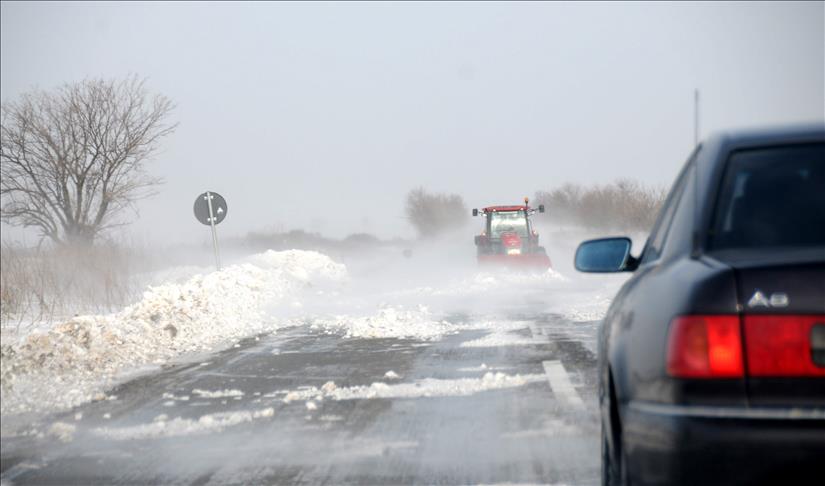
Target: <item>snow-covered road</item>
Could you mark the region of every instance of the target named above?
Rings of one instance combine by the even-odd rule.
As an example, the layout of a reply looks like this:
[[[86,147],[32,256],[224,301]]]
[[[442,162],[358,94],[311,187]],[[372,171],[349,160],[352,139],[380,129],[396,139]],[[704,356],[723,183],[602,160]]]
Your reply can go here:
[[[598,422],[595,410],[594,354],[578,340],[561,338],[558,328],[577,325],[549,313],[529,319],[522,314],[503,331],[464,330],[437,341],[389,338],[352,338],[320,332],[304,325],[275,335],[249,339],[203,362],[178,365],[127,383],[109,392],[115,399],[86,404],[54,418],[43,439],[34,434],[3,439],[3,480],[15,484],[348,484],[448,483],[452,484],[523,483],[595,484],[598,474]],[[500,339],[483,346],[484,337],[499,333]]]
[[[4,414],[2,448],[2,479],[4,484],[282,484],[389,484],[408,483],[493,484],[497,483],[596,484],[599,470],[598,423],[595,400],[595,343],[597,323],[620,281],[578,279],[553,272],[529,275],[469,271],[435,282],[366,279],[359,285],[361,275],[347,276],[345,270],[315,255],[267,255],[253,268],[230,268],[231,283],[207,275],[173,288],[152,289],[142,303],[98,323],[103,331],[123,320],[130,325],[113,340],[97,343],[93,325],[88,348],[55,363],[70,368],[88,357],[117,356],[119,368],[105,368],[121,383],[113,388],[103,387],[97,400],[52,400],[53,409]],[[18,390],[60,390],[72,386],[73,371],[40,387],[31,385],[31,376],[42,377],[55,370],[47,368],[16,378],[23,388],[3,392],[19,401]],[[176,321],[178,335],[161,334],[165,341],[140,349],[146,329],[165,328],[167,317]],[[136,378],[125,379],[128,345],[140,351],[132,365],[155,365]],[[208,290],[232,293],[219,304],[199,301],[200,284],[211,279]],[[180,319],[202,312],[212,315],[201,327],[197,319]],[[101,346],[120,342],[122,347],[114,355]],[[300,261],[310,261],[306,272]]]

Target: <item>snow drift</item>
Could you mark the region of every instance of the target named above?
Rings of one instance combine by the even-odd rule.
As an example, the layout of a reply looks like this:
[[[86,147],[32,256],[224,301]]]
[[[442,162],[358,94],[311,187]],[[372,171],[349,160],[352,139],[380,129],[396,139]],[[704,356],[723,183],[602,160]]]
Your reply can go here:
[[[194,276],[182,284],[171,283],[148,288],[141,301],[116,314],[75,317],[44,332],[35,332],[14,343],[3,343],[0,376],[2,380],[2,414],[65,408],[96,398],[103,398],[102,391],[110,385],[116,373],[145,365],[160,364],[186,353],[211,350],[259,332],[271,332],[278,328],[278,323],[269,320],[264,312],[265,305],[299,299],[303,293],[327,286],[341,284],[348,279],[346,267],[317,252],[292,250],[279,252],[270,251],[250,257],[245,263],[230,266],[218,272]]]

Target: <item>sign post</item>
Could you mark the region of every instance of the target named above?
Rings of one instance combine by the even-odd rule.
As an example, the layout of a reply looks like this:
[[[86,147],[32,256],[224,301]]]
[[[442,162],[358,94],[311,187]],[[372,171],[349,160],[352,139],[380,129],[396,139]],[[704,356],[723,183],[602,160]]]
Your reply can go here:
[[[221,269],[218,241],[217,237],[216,226],[225,219],[228,209],[225,199],[217,193],[209,191],[197,196],[194,206],[194,211],[196,218],[203,224],[211,226],[213,244],[217,270]]]

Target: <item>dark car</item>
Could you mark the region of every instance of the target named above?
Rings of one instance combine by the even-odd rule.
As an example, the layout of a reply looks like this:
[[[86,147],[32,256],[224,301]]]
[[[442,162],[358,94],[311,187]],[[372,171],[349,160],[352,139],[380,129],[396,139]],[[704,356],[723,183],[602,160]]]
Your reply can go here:
[[[602,428],[602,474],[604,484],[825,484],[825,124],[798,128],[730,133],[713,136],[695,150],[676,179],[640,256],[633,257],[629,238],[608,238],[581,243],[575,256],[576,269],[586,272],[635,272],[614,298],[599,333],[599,394]]]

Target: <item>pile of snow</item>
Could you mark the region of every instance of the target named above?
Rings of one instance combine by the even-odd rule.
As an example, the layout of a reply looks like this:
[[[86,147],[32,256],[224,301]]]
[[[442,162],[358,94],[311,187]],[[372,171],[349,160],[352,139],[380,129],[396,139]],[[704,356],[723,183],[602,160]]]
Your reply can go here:
[[[297,390],[276,392],[275,396],[283,394],[283,402],[315,400],[320,401],[325,399],[342,400],[386,398],[411,398],[457,396],[466,396],[481,392],[523,386],[529,383],[546,381],[546,376],[542,374],[512,375],[501,373],[487,372],[482,378],[439,379],[428,378],[408,383],[388,384],[381,382],[375,382],[368,386],[338,387],[331,380],[320,387],[304,387]]]
[[[191,392],[201,398],[219,398],[240,397],[244,396],[244,392],[234,389],[228,389],[224,390],[212,391],[197,389],[195,389]]]
[[[252,256],[249,260],[254,265],[268,272],[277,275],[288,288],[312,287],[324,283],[331,282],[335,283],[345,281],[349,278],[345,265],[337,263],[324,254],[312,251],[291,250],[287,251],[277,251],[269,250],[263,253]]]
[[[447,321],[435,318],[426,306],[420,305],[413,309],[407,309],[402,306],[382,305],[375,314],[364,316],[353,316],[343,315],[315,318],[311,322],[313,328],[320,329],[330,333],[343,333],[346,338],[412,338],[422,340],[435,340],[445,335],[457,332],[457,327]]]
[[[44,332],[35,332],[15,343],[3,343],[0,376],[2,380],[2,414],[70,407],[95,398],[104,398],[102,392],[118,372],[144,365],[161,364],[184,353],[209,351],[253,334],[273,331],[279,325],[265,318],[264,307],[298,297],[299,291],[321,285],[340,284],[347,279],[346,267],[317,252],[292,250],[282,252],[268,251],[250,258],[249,262],[230,266],[220,271],[194,276],[182,284],[171,283],[148,288],[141,301],[116,314],[75,317]]]
[[[178,417],[171,420],[164,414],[157,417],[150,423],[124,427],[101,427],[92,430],[92,434],[114,440],[133,440],[201,434],[206,434],[214,432],[219,432],[226,428],[262,418],[268,418],[274,415],[274,408],[266,408],[259,410],[225,412],[213,413],[200,416],[198,420]]]

